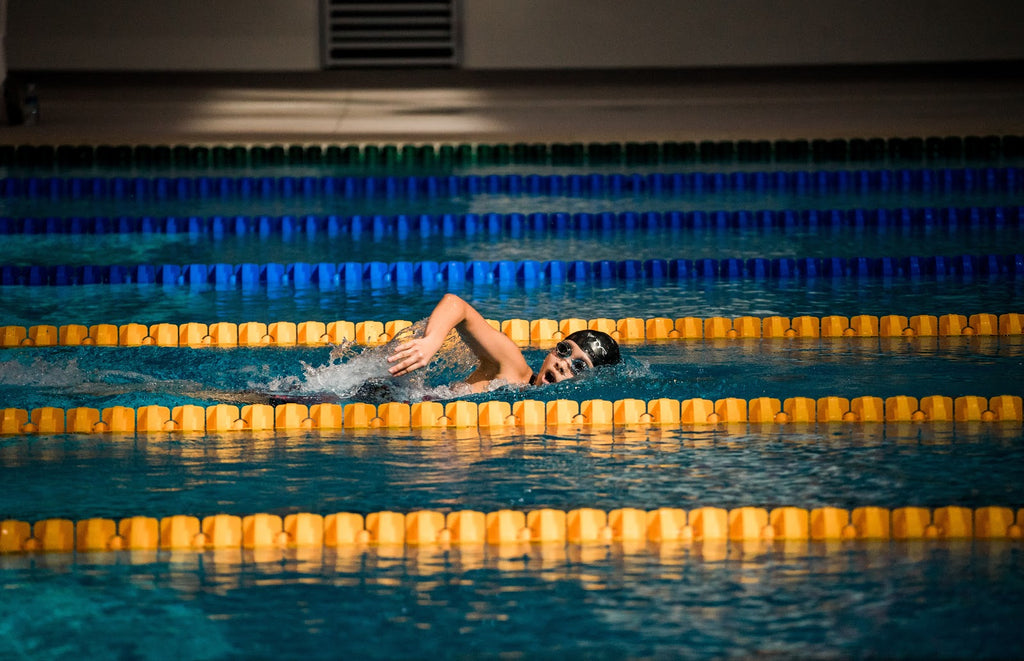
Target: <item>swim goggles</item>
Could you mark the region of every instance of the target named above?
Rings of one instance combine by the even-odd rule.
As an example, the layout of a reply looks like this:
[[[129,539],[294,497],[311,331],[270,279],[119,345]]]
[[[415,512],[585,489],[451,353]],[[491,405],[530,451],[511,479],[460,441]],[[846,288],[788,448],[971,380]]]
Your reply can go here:
[[[582,358],[576,358],[570,361],[570,370],[574,377],[589,369],[589,365]],[[569,358],[573,352],[571,345],[565,341],[559,341],[556,345],[554,350],[556,355],[561,358]]]

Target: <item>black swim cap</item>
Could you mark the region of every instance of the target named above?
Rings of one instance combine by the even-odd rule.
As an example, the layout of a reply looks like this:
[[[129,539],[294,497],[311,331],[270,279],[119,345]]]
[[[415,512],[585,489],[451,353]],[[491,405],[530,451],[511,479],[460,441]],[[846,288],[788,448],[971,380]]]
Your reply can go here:
[[[621,361],[620,351],[616,341],[605,332],[591,330],[580,330],[572,333],[565,338],[577,344],[589,357],[595,367],[603,365],[614,365]]]

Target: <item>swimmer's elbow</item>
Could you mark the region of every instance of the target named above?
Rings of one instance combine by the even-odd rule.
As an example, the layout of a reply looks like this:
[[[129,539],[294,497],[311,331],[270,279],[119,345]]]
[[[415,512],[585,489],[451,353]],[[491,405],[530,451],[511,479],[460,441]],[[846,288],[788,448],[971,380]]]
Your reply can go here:
[[[463,299],[457,295],[452,293],[446,293],[442,298],[440,302],[443,304],[453,305],[468,306],[468,303]]]
[[[446,293],[436,305],[429,318],[425,334],[430,335],[438,333],[442,336],[446,335],[452,328],[460,328],[473,314],[474,310],[466,301],[454,294]]]
[[[438,307],[449,310],[449,314],[454,317],[455,325],[460,325],[469,319],[475,310],[470,304],[456,294],[446,293],[439,302]]]

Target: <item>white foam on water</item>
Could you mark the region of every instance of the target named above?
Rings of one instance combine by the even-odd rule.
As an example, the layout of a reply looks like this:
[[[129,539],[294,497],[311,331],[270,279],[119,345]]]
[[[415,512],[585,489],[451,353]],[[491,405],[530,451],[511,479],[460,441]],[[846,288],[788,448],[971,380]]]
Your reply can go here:
[[[81,368],[77,359],[56,363],[39,356],[27,364],[17,360],[0,361],[0,386],[27,389],[43,390],[53,393],[108,397],[131,393],[155,392],[160,393],[202,393],[208,390],[201,384],[186,380],[163,380],[144,373],[126,370],[90,370]]]
[[[0,384],[10,386],[25,386],[41,388],[53,388],[62,389],[73,388],[90,380],[89,374],[80,368],[77,361],[73,359],[61,364],[53,364],[41,358],[36,358],[29,364],[24,364],[16,360],[0,362]]]
[[[397,400],[449,399],[471,393],[471,388],[462,381],[476,365],[476,358],[454,330],[449,334],[429,365],[410,374],[400,377],[393,377],[388,370],[390,366],[387,359],[397,345],[422,336],[427,320],[422,320],[397,333],[394,339],[383,345],[363,348],[343,345],[332,349],[329,362],[318,367],[302,362],[303,372],[302,377],[290,376],[271,379],[267,384],[249,384],[252,388],[271,392],[304,395],[328,394],[341,399],[354,397],[365,384],[380,383],[385,386],[390,397]]]

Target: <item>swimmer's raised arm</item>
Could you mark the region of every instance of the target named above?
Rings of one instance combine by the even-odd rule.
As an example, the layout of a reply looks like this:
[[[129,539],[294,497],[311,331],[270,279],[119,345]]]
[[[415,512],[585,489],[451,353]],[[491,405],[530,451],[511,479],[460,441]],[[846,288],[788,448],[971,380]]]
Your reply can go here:
[[[393,365],[388,369],[393,376],[400,376],[427,365],[439,349],[448,333],[454,328],[479,360],[479,366],[466,381],[471,384],[484,382],[499,378],[511,383],[529,383],[532,373],[520,350],[510,338],[494,328],[468,303],[456,295],[448,293],[442,298],[429,317],[423,337],[400,344],[387,359]]]

